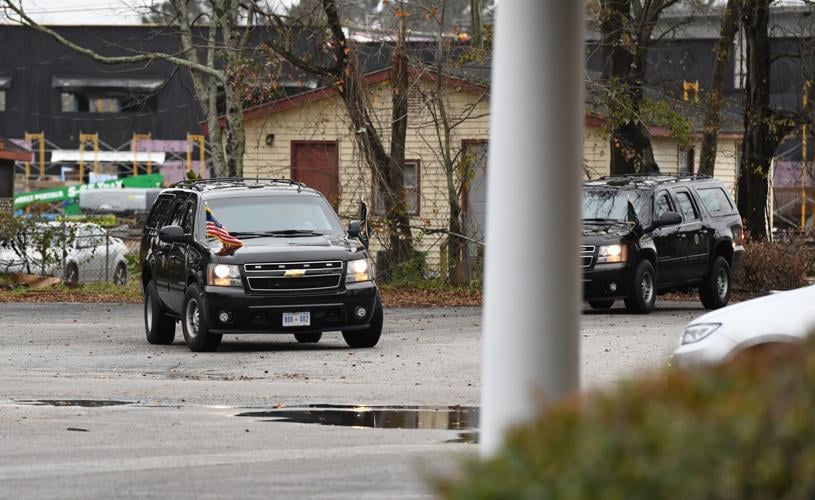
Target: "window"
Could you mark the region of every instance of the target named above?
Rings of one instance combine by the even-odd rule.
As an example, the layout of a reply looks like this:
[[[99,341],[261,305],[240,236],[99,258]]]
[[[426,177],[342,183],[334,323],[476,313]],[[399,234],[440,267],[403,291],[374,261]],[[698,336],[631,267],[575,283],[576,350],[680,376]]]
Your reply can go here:
[[[673,207],[667,192],[661,192],[657,197],[655,203],[655,218],[659,218],[663,214],[673,211]]]
[[[684,191],[680,191],[676,193],[679,206],[680,212],[685,222],[697,220],[699,217],[688,192]]]
[[[730,214],[733,210],[733,206],[729,198],[722,188],[709,188],[705,189],[698,189],[697,192],[702,203],[709,212],[713,215],[719,215]]]
[[[692,147],[688,149],[680,147],[678,150],[678,171],[680,175],[694,175],[695,165],[694,166],[695,155],[695,151]]]
[[[194,202],[190,200],[187,204],[182,226],[185,234],[191,234],[193,229],[193,222],[195,218],[196,206]]]
[[[404,177],[404,187],[407,200],[407,211],[408,215],[419,215],[420,211],[420,162],[417,160],[405,160]],[[383,198],[383,194],[378,183],[375,184],[374,211],[377,215],[384,215],[385,211],[385,202]]]
[[[154,205],[149,217],[145,225],[147,228],[156,229],[162,226],[168,209],[172,202],[173,198],[170,196],[163,196],[158,198]]]
[[[81,91],[61,92],[61,111],[68,113],[79,112],[102,113],[115,113],[135,111],[155,111],[157,108],[155,96],[149,93],[133,92],[117,92],[113,90],[97,90],[91,93]]]
[[[248,196],[243,198],[215,198],[207,200],[206,204],[217,221],[230,233],[264,233],[280,231],[291,233],[291,237],[298,237],[297,232],[304,233],[298,236],[307,236],[311,233],[338,235],[345,233],[329,204],[320,196]],[[205,224],[201,221],[199,227]]]

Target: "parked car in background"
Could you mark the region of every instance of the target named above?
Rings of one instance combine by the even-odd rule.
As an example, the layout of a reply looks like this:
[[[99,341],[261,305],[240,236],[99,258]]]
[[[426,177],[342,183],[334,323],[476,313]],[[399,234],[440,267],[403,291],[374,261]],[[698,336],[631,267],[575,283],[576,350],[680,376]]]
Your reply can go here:
[[[675,350],[671,363],[683,368],[699,365],[712,365],[729,361],[741,353],[758,348],[800,345],[810,334],[815,333],[815,285],[773,294],[733,305],[704,315],[689,323],[681,334],[679,347]]]
[[[102,281],[107,281],[122,285],[127,283],[127,259],[128,249],[120,238],[110,236],[104,228],[94,223],[69,223],[52,222],[35,225],[35,230],[41,234],[48,232],[54,235],[47,239],[52,243],[43,253],[36,242],[44,239],[35,237],[31,238],[32,243],[25,248],[23,255],[11,248],[0,248],[0,273],[23,272],[48,275],[63,278],[66,283],[72,284]]]
[[[730,295],[732,272],[738,264],[743,253],[741,219],[733,201],[721,182],[709,177],[684,177],[661,175],[628,175],[606,177],[584,183],[582,208],[583,238],[581,252],[584,298],[594,309],[608,309],[621,298],[631,313],[648,313],[653,309],[657,294],[677,290],[698,289],[702,304],[708,309],[716,309],[727,305]]]

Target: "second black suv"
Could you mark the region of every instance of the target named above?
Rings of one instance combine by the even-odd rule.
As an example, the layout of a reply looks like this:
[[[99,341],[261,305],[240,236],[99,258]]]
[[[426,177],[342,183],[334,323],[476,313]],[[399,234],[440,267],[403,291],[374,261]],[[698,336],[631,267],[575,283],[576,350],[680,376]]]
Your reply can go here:
[[[594,309],[608,309],[619,299],[623,299],[628,310],[635,313],[648,313],[653,309],[657,293],[698,288],[702,304],[708,309],[723,307],[728,303],[731,289],[731,273],[738,264],[743,253],[741,218],[732,199],[720,181],[707,177],[685,177],[658,175],[631,175],[606,177],[584,183],[582,208],[583,240],[581,251],[584,297]]]
[[[351,222],[347,233],[327,200],[318,192],[294,181],[277,179],[213,179],[179,183],[159,195],[146,221],[140,252],[146,337],[152,344],[170,344],[174,340],[176,323],[180,320],[186,345],[193,351],[215,351],[226,333],[290,333],[301,343],[319,342],[323,331],[340,331],[350,347],[373,347],[379,340],[383,324],[383,311],[367,249],[367,209],[363,203],[360,208],[360,220]]]

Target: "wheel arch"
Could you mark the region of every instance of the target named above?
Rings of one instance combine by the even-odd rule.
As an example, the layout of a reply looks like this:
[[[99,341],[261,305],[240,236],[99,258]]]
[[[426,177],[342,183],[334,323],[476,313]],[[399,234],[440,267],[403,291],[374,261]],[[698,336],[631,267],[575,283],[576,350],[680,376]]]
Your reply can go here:
[[[726,239],[720,239],[715,245],[713,251],[713,257],[719,256],[723,256],[727,261],[728,265],[732,266],[732,261],[734,252],[732,240]]]

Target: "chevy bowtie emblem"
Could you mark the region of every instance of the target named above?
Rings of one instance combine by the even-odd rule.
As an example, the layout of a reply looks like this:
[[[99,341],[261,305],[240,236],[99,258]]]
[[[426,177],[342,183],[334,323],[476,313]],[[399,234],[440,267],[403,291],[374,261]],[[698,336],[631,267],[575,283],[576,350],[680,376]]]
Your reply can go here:
[[[289,269],[291,270],[286,270],[284,274],[284,277],[301,277],[305,275],[306,271],[302,269]]]

